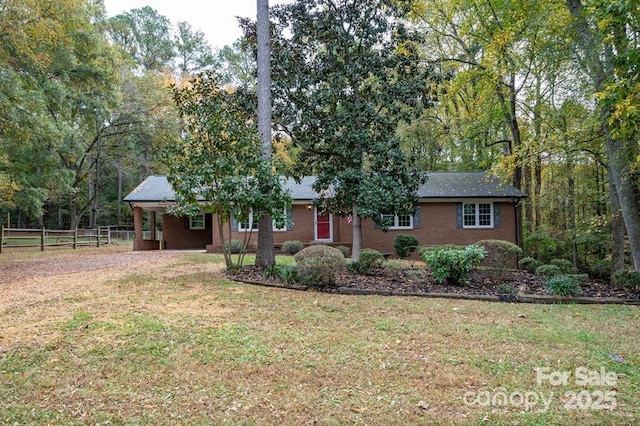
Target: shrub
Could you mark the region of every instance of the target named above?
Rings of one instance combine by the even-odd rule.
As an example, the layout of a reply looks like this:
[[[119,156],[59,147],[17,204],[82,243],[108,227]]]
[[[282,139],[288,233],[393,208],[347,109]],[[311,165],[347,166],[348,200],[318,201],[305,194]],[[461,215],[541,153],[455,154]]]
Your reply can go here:
[[[342,253],[345,258],[348,258],[350,254],[350,248],[346,246],[342,245],[336,246],[336,248]]]
[[[556,275],[558,276],[553,276],[547,279],[545,283],[547,291],[550,294],[562,296],[576,296],[581,294],[581,290],[580,285],[577,281],[570,277],[565,275]]]
[[[297,270],[301,281],[310,284],[322,287],[334,285],[337,274],[345,268],[345,262],[344,257],[338,249],[324,245],[314,245],[305,248],[294,255],[297,266]]]
[[[360,274],[366,274],[370,273],[373,268],[380,267],[384,261],[384,257],[379,251],[372,249],[365,248],[360,250],[359,269]]]
[[[536,269],[543,264],[539,261],[531,257],[525,257],[518,262],[518,266],[522,269],[523,269],[531,273],[535,273]]]
[[[422,258],[429,267],[435,279],[442,283],[446,281],[451,284],[460,285],[464,283],[468,278],[469,274],[473,268],[479,265],[484,256],[484,248],[471,245],[463,249],[448,249],[433,251],[424,251]]]
[[[514,286],[506,284],[501,284],[498,288],[498,293],[501,294],[510,295],[514,295],[518,293],[518,288]]]
[[[611,280],[612,266],[611,261],[607,259],[597,259],[590,263],[587,267],[588,272],[590,277],[598,279],[607,280]]]
[[[516,266],[517,259],[522,255],[522,249],[517,245],[508,241],[491,239],[478,241],[475,245],[482,247],[485,251],[485,256],[480,265],[487,268],[486,273],[495,281],[502,281],[502,280],[507,269]]]
[[[283,265],[280,271],[280,278],[284,283],[288,284],[292,284],[296,283],[300,281],[298,270],[295,266],[291,265]]]
[[[396,253],[399,257],[403,259],[410,256],[417,249],[418,245],[418,238],[411,234],[399,234],[394,238],[393,245]]]
[[[418,247],[418,257],[423,258],[425,253],[429,252],[440,251],[438,250],[459,249],[463,249],[466,247],[452,244],[444,244],[442,245],[427,245]]]
[[[360,263],[356,261],[351,261],[353,262],[349,262],[346,266],[347,271],[353,274],[359,274],[360,272]]]
[[[561,270],[558,266],[546,264],[540,266],[536,268],[535,273],[536,275],[544,277],[550,277],[562,275],[562,271]]]
[[[636,271],[618,270],[614,275],[614,279],[615,285],[625,288],[640,290],[640,271]]]
[[[263,276],[268,279],[279,279],[280,277],[282,266],[280,265],[273,265],[266,268],[263,272]]]
[[[238,254],[245,253],[246,251],[246,247],[242,240],[232,239],[231,240],[224,242],[224,249],[226,252],[230,252],[232,254]]]
[[[294,255],[300,251],[304,248],[304,246],[302,242],[298,240],[288,240],[283,243],[281,247],[281,251],[287,254]]]
[[[559,267],[563,274],[568,274],[573,273],[575,268],[574,267],[573,263],[565,259],[552,259],[549,264]]]

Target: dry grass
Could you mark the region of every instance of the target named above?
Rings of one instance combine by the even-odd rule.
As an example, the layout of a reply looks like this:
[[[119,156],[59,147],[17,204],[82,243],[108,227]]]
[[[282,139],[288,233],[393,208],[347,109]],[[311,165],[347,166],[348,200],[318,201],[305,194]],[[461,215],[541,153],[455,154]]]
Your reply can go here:
[[[110,249],[75,252],[0,259],[0,268],[12,271],[12,280],[0,279],[0,424],[9,424],[453,424],[636,424],[640,418],[640,347],[638,343],[640,312],[637,307],[611,306],[502,304],[434,299],[342,296],[247,286],[229,281],[222,276],[220,259],[211,255],[176,253],[138,253]],[[598,372],[601,367],[619,374],[616,386],[579,387],[572,378],[567,386],[536,385],[536,367],[573,372],[579,366]],[[516,392],[555,393],[548,412],[540,404],[527,410],[514,404],[486,406],[465,404],[465,392],[492,392],[502,389],[509,394]],[[566,410],[565,392],[616,391],[615,410]],[[31,276],[16,274],[30,266]],[[82,271],[82,259],[94,267]],[[623,363],[612,359],[612,353],[623,358]]]

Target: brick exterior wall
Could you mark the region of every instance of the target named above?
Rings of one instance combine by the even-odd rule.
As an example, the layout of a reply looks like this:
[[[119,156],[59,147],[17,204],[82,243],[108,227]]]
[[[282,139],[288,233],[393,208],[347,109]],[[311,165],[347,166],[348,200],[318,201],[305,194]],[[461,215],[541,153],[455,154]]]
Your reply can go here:
[[[177,217],[167,214],[163,214],[162,219],[162,228],[163,232],[164,248],[173,250],[180,249],[203,249],[212,243],[212,214],[205,214],[205,229],[189,229],[189,217]]]
[[[383,253],[395,253],[392,242],[398,233],[410,233],[417,237],[420,245],[433,245],[446,244],[467,245],[483,239],[499,239],[516,243],[515,204],[507,202],[500,203],[501,226],[497,228],[479,229],[466,229],[456,227],[456,202],[429,202],[420,204],[420,227],[416,229],[390,230],[386,233],[376,228],[372,220],[362,220],[362,247],[375,249]],[[221,251],[221,244],[218,232],[215,215],[206,215],[206,230],[189,230],[188,219],[163,214],[163,225],[164,249],[206,249],[215,252]],[[314,208],[309,209],[307,205],[293,205],[293,230],[283,231],[274,231],[274,243],[277,247],[287,240],[300,240],[306,245],[314,243]],[[333,215],[333,245],[351,245],[352,237],[352,226],[346,219]],[[146,243],[153,245],[151,241],[138,242],[133,244],[135,250],[150,249]],[[254,252],[257,242],[257,234],[255,230],[250,241],[249,250]],[[134,216],[136,223],[136,237],[138,234],[138,219],[142,220],[142,214],[135,209]],[[231,233],[234,239],[244,240],[245,233],[236,231]]]

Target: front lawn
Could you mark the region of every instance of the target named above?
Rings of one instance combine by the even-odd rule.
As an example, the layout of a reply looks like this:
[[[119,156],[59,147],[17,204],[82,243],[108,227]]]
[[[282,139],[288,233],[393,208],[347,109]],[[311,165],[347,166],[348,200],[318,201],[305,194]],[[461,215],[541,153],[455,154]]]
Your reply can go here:
[[[439,299],[345,296],[259,287],[232,282],[223,277],[220,257],[202,254],[187,254],[167,265],[150,271],[135,269],[115,278],[103,277],[100,269],[89,282],[86,275],[71,275],[41,282],[52,296],[25,300],[0,311],[0,424],[367,424],[377,425],[406,424],[635,424],[640,418],[640,344],[640,309],[632,306],[548,305],[511,304]]]

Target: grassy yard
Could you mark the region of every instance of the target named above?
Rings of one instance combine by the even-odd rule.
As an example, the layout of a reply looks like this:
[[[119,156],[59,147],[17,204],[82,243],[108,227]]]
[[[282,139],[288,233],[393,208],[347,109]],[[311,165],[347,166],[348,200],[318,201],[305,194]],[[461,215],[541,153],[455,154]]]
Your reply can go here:
[[[0,311],[0,424],[180,424],[184,425],[317,424],[328,425],[359,424],[379,425],[434,424],[546,425],[550,424],[611,425],[637,424],[640,420],[640,309],[628,306],[538,305],[495,303],[440,299],[343,296],[265,288],[231,282],[220,274],[221,257],[202,254],[186,254],[156,269],[131,271],[110,277],[99,272],[89,282],[72,282],[87,276],[73,274],[43,281],[42,286],[57,286],[60,290],[15,304]],[[0,296],[8,283],[0,285]]]

